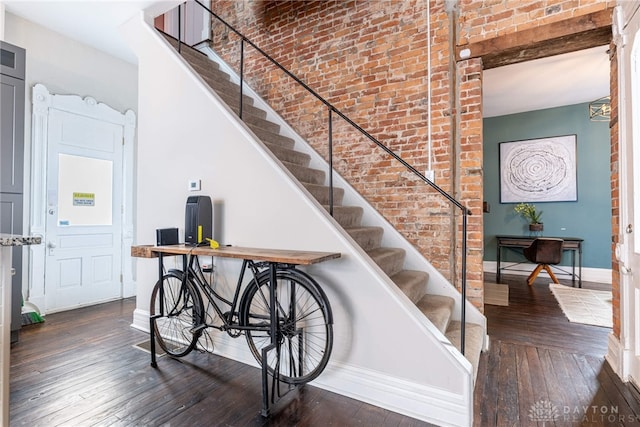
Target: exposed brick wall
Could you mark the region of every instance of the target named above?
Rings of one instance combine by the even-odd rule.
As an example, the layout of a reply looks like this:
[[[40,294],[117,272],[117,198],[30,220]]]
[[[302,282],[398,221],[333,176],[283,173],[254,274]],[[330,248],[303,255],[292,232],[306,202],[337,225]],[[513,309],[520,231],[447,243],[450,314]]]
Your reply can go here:
[[[613,332],[614,336],[620,338],[620,285],[619,264],[615,256],[615,246],[620,242],[619,235],[617,230],[620,230],[620,187],[619,164],[619,138],[618,105],[618,65],[616,44],[612,42],[610,46],[611,71],[610,76],[611,98],[611,120],[610,124],[611,142],[611,155],[610,159],[611,179],[612,215],[612,290]]]
[[[500,36],[594,12],[615,6],[615,0],[464,0],[460,0],[460,7],[461,13],[460,22],[461,26],[459,44],[471,43]]]
[[[323,97],[382,143],[396,152],[419,171],[424,172],[428,165],[427,132],[427,46],[429,42],[426,32],[427,2],[417,1],[400,1],[246,2],[240,1],[212,2],[214,11],[297,76]],[[343,119],[333,116],[334,166],[363,195],[447,277],[452,278],[451,207],[442,197],[413,177],[404,168],[344,123]],[[327,108],[283,77],[283,73],[257,56],[251,48],[244,48],[249,61],[245,75],[252,87],[260,92],[283,117],[323,155],[327,154],[328,126]],[[448,80],[449,68],[447,15],[441,3],[432,6],[432,159],[438,185],[448,192],[452,192],[450,135],[451,117]],[[237,64],[238,38],[218,26],[213,31],[214,44],[228,62]]]
[[[482,112],[482,61],[478,59],[457,62],[459,107],[459,143],[457,169],[457,190],[459,194],[459,199],[464,200],[467,207],[472,211],[473,215],[467,218],[468,222],[467,236],[468,242],[467,258],[468,299],[479,304],[484,302],[483,293],[483,226],[482,203],[483,199],[482,172],[483,161],[482,132],[483,127]]]
[[[283,1],[215,0],[211,6],[214,11],[378,140],[399,154],[419,171],[427,169],[427,122],[427,42],[431,45],[431,94],[432,158],[437,184],[458,198],[473,211],[468,226],[468,298],[482,310],[482,257],[483,243],[482,202],[482,67],[480,60],[462,61],[455,65],[456,77],[450,72],[450,24],[443,0],[430,1],[431,33],[427,38],[427,0]],[[446,276],[458,284],[453,254],[459,249],[459,237],[454,239],[451,230],[459,230],[460,221],[451,222],[452,208],[431,190],[418,182],[364,138],[352,131],[341,119],[334,117],[334,161],[337,170],[362,194]],[[454,40],[458,45],[488,39],[603,9],[615,1],[577,0],[459,0],[459,17]],[[303,92],[278,70],[246,46],[245,78],[319,152],[327,156],[328,109],[313,97]],[[240,45],[237,36],[214,24],[213,37],[216,48],[230,64],[236,64]],[[458,96],[459,112],[452,96]]]

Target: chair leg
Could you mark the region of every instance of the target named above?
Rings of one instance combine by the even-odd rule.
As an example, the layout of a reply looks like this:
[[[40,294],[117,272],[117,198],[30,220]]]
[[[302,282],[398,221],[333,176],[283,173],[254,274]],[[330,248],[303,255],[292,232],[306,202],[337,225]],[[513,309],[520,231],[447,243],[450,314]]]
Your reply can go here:
[[[551,267],[548,265],[544,265],[544,268],[549,275],[553,282],[553,283],[558,284],[560,283],[552,271]]]
[[[543,264],[538,264],[536,267],[528,277],[527,279],[527,283],[530,287],[532,285],[535,279],[544,266]]]

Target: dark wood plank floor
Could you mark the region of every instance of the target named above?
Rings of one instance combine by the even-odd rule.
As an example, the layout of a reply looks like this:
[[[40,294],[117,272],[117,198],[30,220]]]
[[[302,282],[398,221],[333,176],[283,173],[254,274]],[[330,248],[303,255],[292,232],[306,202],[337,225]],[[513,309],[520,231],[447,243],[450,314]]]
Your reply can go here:
[[[261,407],[260,370],[214,355],[196,352],[178,361],[160,358],[158,370],[149,367],[149,354],[132,346],[148,339],[148,334],[130,328],[135,301],[130,299],[46,316],[46,323],[23,328],[20,342],[11,349],[10,419],[12,426],[263,426],[341,426],[360,425],[423,426],[428,424],[311,386],[306,386],[298,394],[287,396],[287,402],[268,421],[259,415]]]
[[[549,279],[539,278],[531,288],[522,276],[503,276],[502,283],[509,284],[509,307],[486,305],[485,310],[491,342],[490,350],[481,356],[475,394],[475,426],[640,426],[640,405],[635,387],[621,382],[604,359],[607,349],[607,339],[612,329],[569,323],[548,287]],[[585,282],[582,287],[593,289],[611,289],[608,285]],[[486,275],[485,280],[493,281],[496,276]]]
[[[253,425],[344,426],[360,425],[417,426],[424,423],[307,385],[267,421],[259,415],[261,395],[259,370],[211,354],[193,353],[179,362],[160,359],[159,370],[150,368],[148,354],[132,346],[147,339],[147,335],[130,327],[135,301],[130,299],[47,316],[46,323],[23,328],[20,343],[12,348],[10,426],[156,426],[249,426]],[[571,324],[565,318],[544,281],[529,288],[522,277],[504,277],[510,287],[510,307],[486,306],[491,346],[481,357],[475,393],[475,426],[577,426],[640,425],[640,408],[635,389],[620,382],[604,360],[609,329]],[[602,285],[585,283],[585,287],[598,287]]]

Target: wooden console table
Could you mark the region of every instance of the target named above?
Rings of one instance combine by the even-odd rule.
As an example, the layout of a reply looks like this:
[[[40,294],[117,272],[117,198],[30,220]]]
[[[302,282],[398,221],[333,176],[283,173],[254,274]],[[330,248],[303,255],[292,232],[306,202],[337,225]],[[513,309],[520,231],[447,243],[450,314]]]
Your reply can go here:
[[[287,334],[299,335],[299,350],[303,349],[300,326],[296,326],[297,319],[283,320],[297,310],[284,309],[277,297],[277,278],[279,274],[287,274],[287,280],[294,281],[297,275],[316,293],[322,302],[316,315],[325,316],[325,325],[330,325],[332,321],[330,305],[319,285],[311,276],[302,273],[294,268],[298,265],[309,265],[339,258],[340,253],[229,247],[212,248],[205,246],[168,245],[170,246],[132,246],[131,251],[132,256],[144,258],[158,258],[159,283],[161,287],[164,273],[163,256],[182,256],[184,276],[179,276],[184,283],[191,272],[198,274],[192,269],[193,256],[232,258],[244,260],[237,285],[233,302],[226,301],[207,285],[206,279],[198,285],[196,291],[203,290],[210,308],[214,309],[223,322],[223,326],[209,325],[204,321],[194,329],[212,327],[220,330],[239,331],[231,336],[238,337],[242,331],[263,331],[268,328],[269,342],[259,350],[261,354],[260,362],[262,370],[262,416],[270,415],[271,406],[284,396],[280,390],[281,381],[287,384],[287,392],[306,382],[301,380],[297,383],[291,380],[281,380],[279,356],[280,357],[282,341]],[[263,273],[268,273],[268,282],[262,281],[268,288],[266,305],[269,319],[264,326],[244,324],[239,320],[242,313],[236,317],[226,318],[214,297],[225,301],[231,313],[236,312],[236,304],[247,265],[254,274],[252,283],[258,283],[266,277]],[[160,314],[150,316],[151,366],[156,367],[156,363],[154,321],[164,315]],[[325,349],[322,365],[318,367],[317,376],[324,368],[331,352],[332,341],[330,332]],[[273,372],[269,372],[268,359],[275,353],[276,360]],[[257,271],[255,260],[267,265],[267,270]],[[192,305],[202,307],[202,300],[198,304],[194,301]],[[301,352],[298,356],[301,365],[303,356]],[[294,292],[286,296],[293,299]],[[302,364],[300,369],[297,373],[302,374]],[[318,348],[314,351],[319,352],[324,349]],[[313,381],[314,376],[305,381]],[[313,302],[306,301],[305,306]],[[192,351],[193,346],[186,351]],[[289,359],[286,363],[293,363]]]
[[[563,239],[563,251],[571,251],[572,265],[571,275],[572,277],[572,283],[575,287],[576,276],[578,279],[578,285],[582,288],[582,244],[585,239],[573,237],[554,237],[544,236],[546,237]],[[497,255],[496,282],[500,284],[501,276],[501,270],[504,270],[501,266],[501,260],[502,248],[521,249],[528,248],[537,237],[534,236],[497,235]],[[576,252],[578,255],[578,272],[576,275]]]
[[[159,256],[159,254],[176,255],[182,255],[186,254],[241,259],[250,259],[256,261],[261,261],[292,264],[299,265],[309,265],[333,259],[340,258],[341,254],[337,253],[270,249],[227,246],[222,246],[216,249],[212,249],[207,246],[196,247],[183,244],[179,245],[156,246],[148,245],[142,245],[132,246],[131,253],[132,257],[149,258],[154,258]]]

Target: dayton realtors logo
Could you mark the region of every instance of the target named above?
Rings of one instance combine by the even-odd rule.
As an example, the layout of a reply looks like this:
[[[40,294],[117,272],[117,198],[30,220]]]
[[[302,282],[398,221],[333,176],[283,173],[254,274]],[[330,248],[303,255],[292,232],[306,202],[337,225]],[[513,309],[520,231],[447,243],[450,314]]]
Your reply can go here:
[[[603,425],[625,423],[640,423],[640,417],[633,414],[628,415],[620,414],[618,406],[606,406],[602,405],[582,406],[557,406],[547,400],[540,400],[531,406],[529,413],[529,418],[535,422],[542,422],[543,427],[548,422],[562,421],[567,422],[584,424]]]
[[[558,420],[560,416],[558,408],[549,401],[545,401],[541,400],[532,405],[529,411],[529,417],[532,421],[537,422],[543,422],[543,427],[545,422],[552,422]]]

